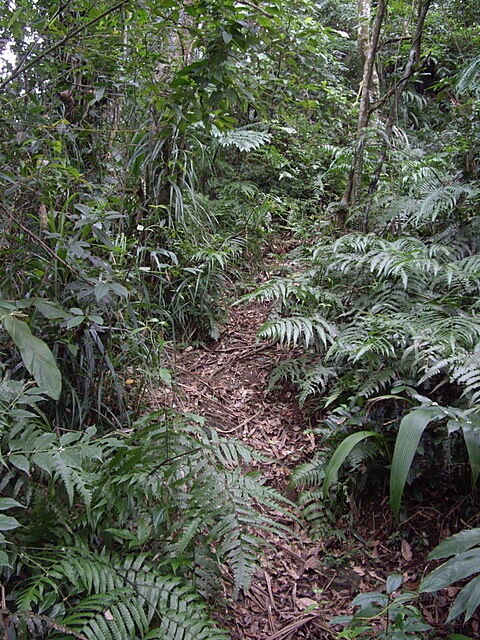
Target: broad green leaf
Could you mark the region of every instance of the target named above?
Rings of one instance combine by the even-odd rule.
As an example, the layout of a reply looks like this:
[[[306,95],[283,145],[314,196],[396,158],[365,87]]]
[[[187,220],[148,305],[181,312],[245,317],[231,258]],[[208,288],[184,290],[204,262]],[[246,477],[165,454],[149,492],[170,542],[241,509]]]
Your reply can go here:
[[[79,432],[67,432],[60,437],[59,443],[61,447],[65,447],[75,442],[81,438],[82,434]]]
[[[51,453],[41,452],[36,452],[33,457],[33,463],[45,471],[50,475],[54,472],[54,459]]]
[[[443,417],[445,413],[436,407],[430,407],[426,408],[416,409],[404,417],[401,422],[395,445],[390,476],[390,501],[392,510],[396,519],[398,518],[401,500],[408,474],[422,435],[425,429],[432,420]]]
[[[128,289],[124,286],[116,282],[111,282],[110,285],[111,290],[121,297],[128,297]]]
[[[420,592],[430,592],[440,590],[475,573],[480,572],[480,547],[472,550],[467,551],[452,558],[436,569],[423,580],[420,586]]]
[[[12,508],[25,508],[24,505],[23,505],[14,499],[5,497],[6,498],[0,498],[0,511],[3,511]]]
[[[381,437],[378,433],[371,431],[360,431],[345,438],[335,451],[325,471],[325,476],[323,486],[323,495],[326,496],[329,490],[330,486],[338,471],[356,445],[363,440],[370,437],[380,438]]]
[[[119,538],[131,541],[135,541],[137,540],[136,536],[126,529],[108,528],[104,530],[105,532],[110,533],[118,537]]]
[[[0,531],[4,531],[11,530],[15,529],[21,526],[17,519],[13,517],[0,514]]]
[[[166,386],[171,387],[172,383],[172,378],[170,372],[165,368],[161,367],[158,371],[159,376],[160,380],[166,384]]]
[[[5,315],[3,319],[4,326],[6,330],[19,350],[25,366],[40,387],[44,388],[46,393],[54,400],[58,400],[61,393],[62,384],[61,373],[56,363],[52,353],[46,343],[32,334],[28,325],[24,322],[10,315]]]
[[[35,307],[45,318],[54,320],[57,319],[68,319],[70,316],[70,314],[55,305],[51,302],[42,301],[35,303]]]
[[[8,461],[15,467],[20,470],[25,472],[28,474],[30,470],[30,464],[28,459],[24,455],[20,454],[13,454],[8,457]]]
[[[82,316],[74,316],[67,321],[65,326],[68,329],[74,328],[81,325],[84,321],[85,318]]]
[[[419,596],[415,593],[411,592],[402,592],[397,595],[393,601],[393,605],[402,605],[412,601],[413,600],[414,600]]]
[[[386,583],[386,590],[388,594],[391,594],[398,589],[401,585],[403,580],[401,575],[396,574],[392,574],[388,576]]]
[[[480,431],[478,427],[474,428],[463,421],[462,420],[461,425],[466,447],[467,449],[472,476],[472,485],[474,486],[478,479],[480,472]]]
[[[436,548],[432,550],[428,556],[428,560],[440,559],[465,552],[477,545],[480,545],[480,527],[468,530],[462,531],[448,538],[440,543]]]
[[[97,302],[99,302],[106,296],[107,296],[111,289],[110,285],[109,283],[105,283],[99,282],[101,283],[96,284],[94,288],[94,292],[95,296]]]
[[[372,592],[368,593],[360,593],[354,598],[352,602],[352,606],[360,606],[363,608],[368,605],[377,604],[384,608],[388,606],[389,599],[385,594],[377,592]]]
[[[4,567],[11,567],[7,553],[1,550],[0,551],[0,566]]]
[[[480,604],[480,575],[477,575],[462,589],[456,598],[452,607],[449,612],[447,619],[447,623],[451,621],[465,612],[465,622],[470,619],[477,608]]]

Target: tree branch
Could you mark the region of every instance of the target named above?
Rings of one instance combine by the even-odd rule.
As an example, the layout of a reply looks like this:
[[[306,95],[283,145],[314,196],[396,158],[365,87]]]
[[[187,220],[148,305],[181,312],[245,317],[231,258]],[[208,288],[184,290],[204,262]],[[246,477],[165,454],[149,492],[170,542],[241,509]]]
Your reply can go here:
[[[83,31],[95,24],[103,18],[130,2],[130,0],[122,0],[86,23],[76,28],[59,41],[44,51],[39,54],[29,62],[23,65],[23,61],[19,63],[12,73],[4,80],[0,84],[0,92],[21,74],[34,66],[40,61],[54,51],[61,47],[70,40]]]
[[[404,72],[400,80],[393,85],[381,98],[370,107],[369,114],[370,115],[386,103],[392,95],[401,95],[405,86],[410,78],[417,70],[416,66],[419,62],[421,46],[421,41],[425,20],[432,0],[427,0],[420,4],[415,34],[412,40],[408,61],[405,67]]]
[[[248,0],[238,0],[238,4],[241,4],[249,7],[269,18],[273,18],[274,16],[270,13],[265,10],[252,2]]]

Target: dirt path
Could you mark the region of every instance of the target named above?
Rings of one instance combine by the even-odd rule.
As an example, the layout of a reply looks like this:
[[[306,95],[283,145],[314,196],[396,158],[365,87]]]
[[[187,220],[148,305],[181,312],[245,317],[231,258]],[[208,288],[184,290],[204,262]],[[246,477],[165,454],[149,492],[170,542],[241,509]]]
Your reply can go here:
[[[268,380],[271,371],[286,354],[285,348],[257,341],[256,333],[268,314],[268,305],[256,303],[230,308],[228,321],[224,325],[221,339],[211,347],[200,349],[188,348],[175,354],[172,366],[176,373],[176,383],[160,401],[183,412],[192,412],[204,416],[218,432],[239,438],[270,459],[258,467],[269,484],[285,494],[289,493],[288,482],[291,471],[301,462],[309,458],[315,446],[313,438],[304,433],[308,425],[295,397],[295,390],[287,388],[267,395]],[[233,640],[280,640],[290,638],[334,638],[327,624],[335,608],[344,609],[351,596],[352,586],[360,581],[355,572],[345,581],[337,570],[329,570],[319,560],[326,552],[324,543],[313,542],[293,520],[284,522],[294,530],[294,539],[271,538],[268,534],[262,534],[270,544],[253,579],[250,591],[239,598],[229,609],[227,619],[223,610],[220,616],[222,625],[230,627]]]
[[[306,428],[304,417],[297,404],[293,390],[267,396],[268,377],[271,371],[285,354],[285,350],[257,340],[256,333],[267,315],[267,305],[254,303],[240,307],[233,307],[223,328],[221,340],[209,348],[195,350],[190,348],[175,355],[176,384],[171,403],[179,410],[197,413],[207,418],[210,425],[220,433],[235,436],[271,458],[274,462],[262,469],[272,483],[279,489],[285,488],[290,469],[296,466],[307,444],[302,431]]]

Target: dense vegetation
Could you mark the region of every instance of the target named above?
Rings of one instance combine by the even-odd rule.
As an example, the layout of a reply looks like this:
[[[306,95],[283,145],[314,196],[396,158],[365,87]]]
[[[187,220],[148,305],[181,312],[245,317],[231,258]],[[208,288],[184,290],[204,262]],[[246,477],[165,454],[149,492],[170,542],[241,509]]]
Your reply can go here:
[[[2,635],[6,638],[229,638],[210,616],[210,607],[224,597],[223,576],[232,575],[231,597],[249,587],[261,545],[260,529],[284,533],[273,513],[296,510],[313,537],[330,524],[323,508],[338,485],[336,509],[346,508],[339,496],[389,474],[393,518],[404,518],[403,494],[414,477],[418,486],[427,472],[455,496],[444,470],[461,467],[465,493],[475,488],[480,470],[480,210],[480,13],[476,0],[346,2],[334,0],[306,3],[153,0],[108,2],[8,0],[0,16],[0,181],[3,196],[0,205],[0,362]],[[243,298],[272,301],[271,314],[258,337],[296,347],[273,372],[270,387],[292,381],[322,446],[291,478],[300,498],[295,506],[253,473],[241,472],[259,454],[241,442],[218,435],[201,416],[181,414],[169,407],[151,414],[147,401],[148,389],[171,385],[175,373],[168,354],[179,345],[215,342],[228,305]],[[401,584],[393,576],[385,593],[358,600],[361,610],[338,637],[428,637],[429,630],[404,592],[391,603]],[[425,579],[420,589],[428,593],[473,575],[453,605],[449,618],[471,617],[480,601],[479,530],[470,528],[439,547],[431,557],[451,559]],[[254,288],[252,275],[279,233],[295,246],[272,279]],[[398,621],[380,635],[364,621],[381,614],[390,607]],[[472,497],[465,517],[474,524],[479,505]],[[399,619],[412,623],[399,631]]]

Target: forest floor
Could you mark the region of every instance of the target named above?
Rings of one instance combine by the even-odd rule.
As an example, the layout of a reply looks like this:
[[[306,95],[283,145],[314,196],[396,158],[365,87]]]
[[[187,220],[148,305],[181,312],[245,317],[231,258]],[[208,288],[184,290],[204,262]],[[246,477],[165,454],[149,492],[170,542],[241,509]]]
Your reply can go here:
[[[455,516],[446,504],[443,509],[426,504],[415,507],[399,528],[394,527],[384,484],[380,483],[357,503],[350,497],[350,512],[325,526],[325,536],[313,539],[307,525],[281,514],[267,514],[291,528],[291,536],[280,537],[267,532],[256,533],[264,537],[267,544],[249,590],[216,614],[221,625],[230,629],[233,640],[264,640],[327,639],[336,638],[341,627],[328,626],[332,616],[353,613],[349,607],[354,595],[364,591],[384,591],[387,576],[392,573],[402,574],[405,588],[416,589],[425,569],[427,552],[451,533],[449,529]],[[240,439],[267,458],[256,465],[267,483],[294,501],[296,496],[289,486],[289,477],[295,467],[310,459],[317,445],[306,414],[298,404],[294,389],[287,386],[267,394],[270,372],[288,352],[287,348],[258,341],[256,333],[267,317],[269,308],[265,303],[251,302],[230,307],[220,340],[211,345],[199,348],[188,347],[174,353],[175,384],[157,397],[158,403],[203,416],[218,432]],[[449,593],[422,603],[423,617],[440,631],[439,638],[448,632],[441,627],[456,590],[452,587]],[[478,620],[473,619],[468,631],[480,638]]]

